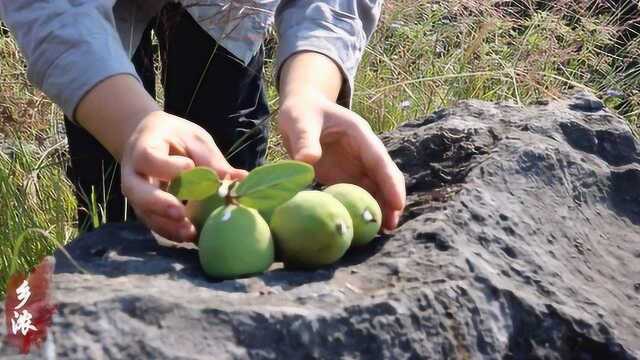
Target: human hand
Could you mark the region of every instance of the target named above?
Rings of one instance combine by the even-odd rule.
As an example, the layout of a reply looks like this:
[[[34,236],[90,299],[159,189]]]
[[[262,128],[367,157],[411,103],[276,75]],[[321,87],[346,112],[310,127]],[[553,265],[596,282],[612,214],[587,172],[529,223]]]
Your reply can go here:
[[[184,206],[177,198],[161,189],[160,183],[169,181],[182,172],[197,166],[206,166],[212,168],[221,179],[228,175],[233,179],[240,179],[246,176],[246,171],[233,168],[226,160],[214,142],[213,138],[204,129],[182,118],[160,111],[155,111],[148,114],[137,126],[125,146],[120,160],[122,185],[122,191],[140,219],[153,231],[166,238],[181,242],[194,241],[197,233],[193,224],[187,219]]]
[[[282,102],[279,113],[279,129],[289,154],[293,159],[306,162],[313,165],[320,183],[328,185],[343,182],[357,184],[368,190],[379,202],[383,211],[383,228],[391,230],[396,227],[405,205],[406,195],[404,176],[392,160],[383,144],[372,130],[368,122],[355,113],[331,101],[322,95],[307,92],[301,95],[290,95]]]

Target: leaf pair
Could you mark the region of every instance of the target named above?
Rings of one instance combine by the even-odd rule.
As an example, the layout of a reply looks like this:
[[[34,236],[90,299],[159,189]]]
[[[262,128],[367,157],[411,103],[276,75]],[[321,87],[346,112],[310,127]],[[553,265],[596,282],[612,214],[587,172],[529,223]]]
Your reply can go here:
[[[297,193],[310,185],[315,176],[313,167],[303,162],[289,160],[285,160],[259,167],[250,172],[247,177],[235,187],[232,195],[240,204],[259,210],[274,208],[287,201]],[[197,167],[181,174],[172,181],[169,187],[169,192],[181,200],[202,200],[218,192],[222,183],[213,170],[205,167]]]

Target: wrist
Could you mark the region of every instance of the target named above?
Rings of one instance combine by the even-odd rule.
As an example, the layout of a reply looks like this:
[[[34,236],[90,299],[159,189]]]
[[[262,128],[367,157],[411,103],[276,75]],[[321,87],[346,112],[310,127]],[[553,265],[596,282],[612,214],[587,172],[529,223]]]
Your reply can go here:
[[[151,114],[161,109],[136,79],[128,75],[117,75],[104,80],[87,93],[78,104],[75,117],[77,122],[89,132],[119,161],[124,151],[125,146],[137,127]]]
[[[280,106],[281,109],[285,108],[298,107],[308,107],[313,104],[324,103],[335,103],[335,101],[327,97],[325,93],[313,88],[302,88],[297,91],[289,93],[285,96],[281,96],[279,100]]]
[[[335,102],[342,86],[343,79],[339,68],[330,58],[320,53],[308,51],[303,51],[293,55],[282,65],[279,85],[281,105],[286,103],[292,98],[299,98],[303,97],[314,98],[320,98]]]

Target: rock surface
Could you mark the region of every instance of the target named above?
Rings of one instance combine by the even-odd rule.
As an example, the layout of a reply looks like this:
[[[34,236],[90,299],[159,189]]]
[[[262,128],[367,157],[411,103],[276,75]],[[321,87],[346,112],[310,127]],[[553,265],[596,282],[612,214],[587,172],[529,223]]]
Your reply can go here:
[[[54,290],[58,308],[51,331],[59,359],[129,358],[134,359],[338,358],[389,359],[635,359],[640,357],[640,145],[624,121],[607,111],[597,99],[580,93],[569,99],[526,107],[469,100],[383,135],[383,140],[407,178],[408,205],[400,227],[393,235],[380,236],[370,247],[350,253],[336,266],[313,272],[289,271],[277,268],[259,277],[212,283],[199,270],[196,251],[160,248],[145,229],[131,225],[111,225],[77,239],[67,247],[69,253],[88,274],[82,274],[59,252]],[[0,354],[9,353],[5,345]]]

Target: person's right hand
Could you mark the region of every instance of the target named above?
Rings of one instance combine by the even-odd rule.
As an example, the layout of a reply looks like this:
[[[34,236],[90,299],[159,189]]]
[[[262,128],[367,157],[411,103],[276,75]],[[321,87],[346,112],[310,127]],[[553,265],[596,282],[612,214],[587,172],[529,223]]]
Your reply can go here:
[[[146,91],[140,82],[130,75],[120,74],[108,78],[95,85],[80,101],[75,112],[75,120],[95,137],[120,163],[122,191],[138,216],[152,231],[165,238],[176,241],[194,241],[196,237],[196,229],[186,217],[185,208],[179,200],[160,188],[160,183],[170,181],[181,172],[197,166],[207,166],[216,171],[221,179],[228,175],[235,180],[246,176],[246,171],[233,169],[225,159],[209,134],[202,128],[191,122],[159,110],[158,104]]]
[[[215,170],[221,179],[228,175],[233,179],[242,179],[247,175],[246,171],[233,168],[226,160],[211,136],[203,129],[194,123],[161,111],[155,111],[150,113],[138,124],[125,146],[120,160],[122,185],[122,191],[140,219],[152,230],[163,237],[176,241],[194,241],[196,237],[196,228],[186,217],[185,208],[177,198],[160,188],[160,182],[168,182],[180,173],[196,166],[206,166]]]

